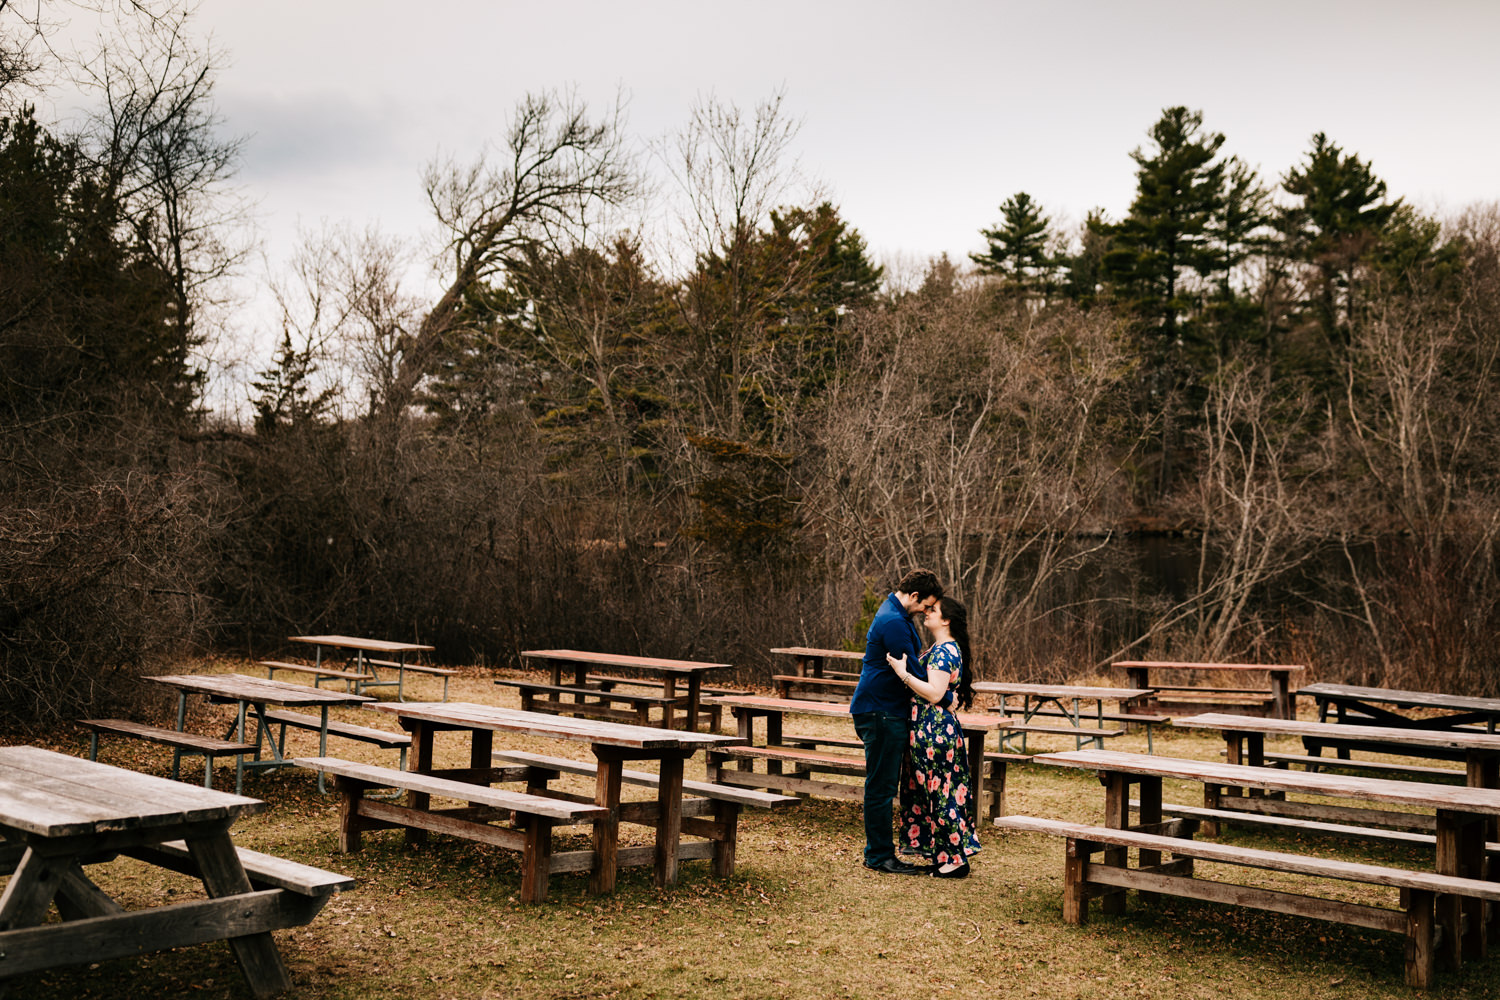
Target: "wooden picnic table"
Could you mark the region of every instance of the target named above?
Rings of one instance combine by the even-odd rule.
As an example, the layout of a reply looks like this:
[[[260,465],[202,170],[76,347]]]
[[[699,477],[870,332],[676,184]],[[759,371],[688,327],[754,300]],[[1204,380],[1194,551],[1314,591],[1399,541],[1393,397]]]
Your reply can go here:
[[[1124,711],[1151,714],[1190,714],[1194,712],[1224,711],[1288,719],[1295,718],[1295,705],[1291,678],[1305,670],[1303,665],[1225,663],[1174,661],[1117,661],[1111,666],[1125,671],[1129,688],[1152,689],[1152,694],[1135,699],[1123,706]],[[1177,671],[1227,675],[1231,678],[1241,677],[1246,673],[1266,673],[1270,680],[1267,688],[1236,686],[1173,686],[1151,681],[1151,673],[1160,671]],[[1258,700],[1235,703],[1219,699],[1266,695]],[[1161,700],[1160,692],[1174,692],[1178,697],[1170,701]],[[1215,700],[1196,702],[1189,699],[1195,695]]]
[[[350,879],[235,848],[229,830],[236,819],[266,810],[264,801],[180,783],[29,746],[0,747],[0,874],[10,876],[0,903],[0,990],[13,977],[63,965],[83,964],[227,939],[253,994],[264,996],[290,989],[292,981],[270,931],[309,923],[333,892],[353,885]],[[110,861],[119,854],[198,876],[208,897],[126,911],[90,878],[84,867]],[[62,921],[47,920],[53,903]]]
[[[795,646],[772,648],[770,652],[792,657],[795,665],[793,673],[771,675],[778,697],[848,702],[852,697],[860,676],[863,652]],[[825,670],[824,660],[853,661],[859,665],[852,671],[836,670]]]
[[[1205,807],[1217,808],[1221,789],[1256,789],[1275,794],[1296,793],[1410,807],[1422,813],[1435,813],[1437,837],[1435,871],[1440,874],[1480,880],[1486,879],[1485,832],[1493,817],[1500,816],[1500,790],[1272,768],[1098,750],[1082,750],[1035,756],[1034,762],[1097,771],[1105,790],[1105,825],[1110,828],[1152,830],[1162,829],[1162,779],[1167,778],[1201,782],[1205,789]],[[1463,958],[1483,958],[1487,946],[1486,907],[1480,899],[1450,896],[1439,899],[1438,915],[1445,929],[1448,952],[1455,965]],[[1130,784],[1139,785],[1138,827],[1131,824]],[[1161,864],[1159,852],[1143,852],[1139,862],[1142,870]],[[1118,850],[1106,862],[1124,868],[1124,850]],[[1116,913],[1123,909],[1123,897],[1118,900]]]
[[[702,679],[706,673],[731,668],[731,664],[562,649],[521,651],[522,659],[538,661],[546,666],[552,685],[576,688],[568,709],[588,714],[588,696],[598,693],[589,689],[591,671],[595,668],[635,671],[652,677],[661,683],[663,698],[675,700],[676,705],[666,706],[665,728],[675,728],[676,706],[684,710],[684,728],[689,731],[697,730],[702,696]],[[679,697],[676,690],[679,682],[686,684],[686,692]],[[570,683],[564,684],[564,669],[571,671]],[[554,704],[548,703],[546,710],[558,710]]]
[[[1446,750],[1465,763],[1466,784],[1472,787],[1500,789],[1500,735],[1476,732],[1361,726],[1358,731],[1360,742],[1395,755],[1422,756],[1423,750]],[[1174,719],[1173,727],[1180,728],[1220,730],[1226,743],[1226,758],[1229,763],[1263,766],[1265,759],[1264,740],[1268,735],[1300,738],[1314,755],[1328,741],[1339,741],[1348,735],[1348,728],[1332,723],[1258,718],[1211,713]]]
[[[1152,750],[1152,726],[1167,721],[1165,716],[1149,716],[1142,713],[1104,712],[1105,702],[1117,702],[1122,709],[1129,701],[1151,695],[1150,689],[1037,684],[987,681],[974,683],[975,693],[999,695],[997,710],[1002,715],[1012,715],[1006,701],[1017,696],[1021,699],[1020,720],[1023,725],[1031,723],[1034,718],[1062,718],[1080,741],[1087,738],[1085,722],[1091,719],[1095,724],[1094,730],[1104,731],[1106,722],[1138,722],[1147,730],[1148,748]],[[1093,701],[1094,709],[1091,714],[1081,710],[1081,704]],[[1022,739],[1021,747],[1025,750],[1027,729],[1018,729]]]
[[[147,680],[175,689],[177,694],[176,730],[184,732],[186,722],[186,699],[189,694],[205,695],[212,702],[236,704],[236,719],[232,732],[238,742],[246,742],[247,719],[253,717],[256,723],[253,759],[247,762],[242,754],[236,758],[236,790],[241,790],[244,769],[290,767],[290,760],[284,759],[279,742],[269,737],[267,705],[318,709],[320,717],[319,736],[320,755],[327,752],[330,707],[358,705],[374,701],[371,697],[349,692],[340,692],[233,673],[228,674],[186,674],[150,676]],[[266,760],[261,756],[264,749],[269,749],[272,759]],[[324,791],[323,779],[319,776],[319,790]]]
[[[356,672],[366,678],[354,680],[355,693],[362,693],[369,687],[396,686],[398,700],[404,699],[404,677],[407,670],[416,667],[405,662],[407,654],[434,650],[435,646],[417,643],[373,639],[334,634],[325,635],[289,636],[290,641],[314,646],[315,667],[322,665],[324,649],[345,651],[353,662]],[[395,670],[395,680],[382,677],[381,670]],[[378,658],[373,658],[367,654],[378,654]],[[387,659],[396,656],[394,663]]]
[[[860,671],[857,667],[854,671],[825,671],[825,660],[835,660],[863,662],[863,652],[857,651],[792,646],[771,648],[770,653],[790,656],[794,660],[796,676],[807,677],[831,677],[858,678]]]
[[[394,715],[413,738],[408,770],[488,785],[494,774],[492,767],[493,735],[499,731],[546,739],[588,743],[599,764],[594,802],[608,810],[608,816],[594,821],[592,851],[552,856],[552,870],[590,869],[592,893],[612,892],[619,864],[654,863],[656,885],[663,886],[676,883],[681,829],[683,765],[699,749],[739,743],[737,738],[514,710],[490,705],[446,703],[370,703],[366,708]],[[659,780],[655,810],[621,813],[622,764],[629,760],[653,760],[659,763]],[[433,739],[438,732],[469,733],[471,762],[466,770],[435,770],[433,760]],[[655,827],[655,845],[649,860],[619,851],[619,824],[623,821],[645,822]],[[436,829],[462,836],[478,832],[453,821],[407,826],[407,841],[420,842],[426,829]],[[412,791],[408,809],[420,815],[428,810],[429,795]]]
[[[849,704],[818,701],[748,696],[712,697],[712,702],[730,709],[735,714],[738,737],[750,746],[778,747],[785,737],[783,722],[786,715],[803,715],[850,719]],[[988,713],[962,712],[957,715],[965,733],[973,792],[969,807],[976,819],[984,799],[986,766],[984,744],[987,733],[1003,728],[1009,720]],[[780,774],[777,760],[768,760],[769,774],[748,776],[751,762],[746,760],[740,763],[744,770],[736,772],[721,772],[718,780],[809,794],[829,794],[829,784]],[[756,719],[763,719],[765,724],[765,742],[757,745],[754,736]],[[862,797],[862,788],[850,785],[846,798]],[[805,755],[811,763],[831,763],[827,760],[818,761],[820,754],[810,751]],[[787,750],[785,759],[796,763],[796,750]],[[836,741],[842,745],[863,747],[856,741]],[[770,778],[770,783],[750,784]],[[862,774],[863,759],[857,760]],[[818,741],[827,745],[835,741]]]
[[[1302,688],[1296,693],[1316,700],[1319,721],[1327,721],[1331,710],[1339,723],[1401,728],[1448,729],[1464,726],[1483,725],[1487,732],[1494,733],[1500,718],[1500,699],[1463,696],[1433,692],[1364,687],[1326,683],[1316,683]],[[1418,714],[1403,714],[1391,709],[1415,709]]]

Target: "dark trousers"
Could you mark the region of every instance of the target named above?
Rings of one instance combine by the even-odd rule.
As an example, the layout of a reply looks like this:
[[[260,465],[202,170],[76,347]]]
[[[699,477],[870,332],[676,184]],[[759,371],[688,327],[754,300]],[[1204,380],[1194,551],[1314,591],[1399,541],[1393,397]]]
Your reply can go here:
[[[892,801],[897,794],[902,762],[909,739],[909,718],[905,715],[893,715],[881,712],[865,712],[852,715],[856,732],[864,745],[866,762],[863,811],[866,842],[864,857],[866,864],[877,865],[894,857]]]

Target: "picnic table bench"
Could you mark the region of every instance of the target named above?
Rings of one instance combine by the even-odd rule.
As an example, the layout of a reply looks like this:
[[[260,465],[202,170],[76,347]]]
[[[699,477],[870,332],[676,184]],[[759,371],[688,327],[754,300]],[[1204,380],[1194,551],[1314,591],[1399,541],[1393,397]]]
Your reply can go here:
[[[599,688],[605,691],[611,691],[620,686],[644,688],[657,691],[665,691],[666,681],[661,678],[641,677],[623,677],[591,672],[587,676],[587,686]],[[700,685],[700,696],[728,696],[747,695],[752,693],[750,689],[704,685]],[[700,702],[700,712],[708,716],[708,730],[717,732],[722,722],[722,707]]]
[[[857,680],[862,668],[863,652],[857,651],[796,646],[771,648],[770,653],[789,656],[793,659],[795,676],[813,678],[825,677]],[[825,661],[834,661],[857,664],[853,670],[832,670],[826,668]]]
[[[430,667],[406,662],[407,653],[431,652],[435,646],[419,643],[374,639],[336,634],[289,636],[287,641],[314,646],[314,663],[311,669],[303,668],[307,672],[336,677],[342,676],[338,671],[331,671],[323,666],[324,650],[342,654],[346,660],[346,686],[352,684],[354,693],[363,694],[369,687],[396,686],[397,701],[404,700],[404,682],[407,671],[442,676],[444,685],[443,701],[447,699],[448,678],[457,672],[444,668]],[[382,671],[395,671],[395,678],[383,676]],[[277,668],[284,669],[294,666],[283,662]]]
[[[1289,719],[1296,717],[1292,676],[1306,671],[1303,665],[1226,663],[1171,661],[1118,661],[1111,665],[1126,672],[1127,686],[1138,689],[1150,689],[1152,693],[1129,700],[1123,707],[1123,711],[1172,716],[1215,711]],[[1168,685],[1150,680],[1152,672],[1178,672],[1227,675],[1227,679],[1262,673],[1268,676],[1266,688],[1228,685]],[[1160,692],[1173,692],[1178,696],[1168,699],[1161,699]]]
[[[204,760],[204,788],[213,788],[214,759],[221,756],[234,756],[238,762],[244,754],[255,753],[255,744],[217,738],[119,719],[81,719],[76,722],[89,730],[89,761],[97,761],[100,734],[116,735],[173,747],[172,779],[180,778],[180,765],[183,756],[202,756]],[[242,791],[242,768],[237,767],[236,792]]]
[[[733,711],[742,745],[713,748],[707,751],[707,780],[716,783],[784,791],[804,795],[863,801],[863,784],[824,780],[815,774],[865,775],[864,756],[818,749],[821,745],[863,750],[863,743],[842,737],[786,736],[782,728],[785,715],[799,715],[850,719],[847,703],[746,696],[735,696],[710,699]],[[985,735],[1009,722],[987,713],[959,713],[960,724],[964,727],[973,789],[971,808],[974,816],[999,814],[1006,765],[1017,757],[1011,754],[986,755],[984,748]],[[755,742],[755,720],[765,720],[765,742]],[[765,772],[754,771],[756,761],[765,763]],[[996,795],[987,795],[992,780]],[[783,774],[783,765],[791,765],[792,771]]]
[[[711,851],[712,869],[715,875],[726,877],[733,874],[740,809],[746,806],[776,811],[798,805],[802,801],[796,797],[706,782],[682,780],[681,789],[684,796],[691,795],[692,799],[684,798],[681,809],[681,828],[683,833],[706,837],[705,843]],[[599,764],[524,751],[505,750],[493,752],[492,758],[501,764],[527,766],[529,784],[546,783],[564,772],[598,779]],[[656,789],[661,787],[661,776],[654,773],[621,768],[620,778],[625,783]],[[679,847],[680,857],[688,856]],[[707,820],[697,818],[705,815],[710,816]]]
[[[292,980],[270,932],[310,923],[333,893],[352,887],[352,878],[234,846],[228,829],[240,817],[264,811],[267,803],[26,746],[0,747],[0,837],[8,849],[0,853],[0,875],[10,876],[0,903],[0,990],[20,977],[61,966],[85,964],[227,939],[252,993],[260,998],[291,989]],[[87,868],[112,861],[119,853],[199,879],[208,896],[127,911],[88,876]],[[54,905],[61,921],[47,921]]]
[[[704,676],[708,673],[729,668],[731,664],[562,649],[521,651],[521,659],[541,664],[548,671],[550,687],[562,690],[541,691],[529,682],[503,682],[524,691],[529,687],[533,693],[531,704],[535,710],[593,718],[633,721],[643,725],[649,724],[649,710],[656,704],[662,708],[662,728],[676,728],[679,708],[682,716],[682,728],[693,732],[698,728]],[[620,681],[615,675],[603,686],[591,683],[590,675],[599,668],[637,672],[660,682],[662,694],[658,696],[634,695],[614,690]],[[610,707],[614,703],[626,703],[635,710],[635,717],[620,714],[623,710]],[[551,699],[537,699],[536,693],[551,694]],[[564,681],[564,672],[571,674],[570,680]]]
[[[1228,763],[1262,766],[1301,761],[1311,770],[1326,765],[1361,765],[1355,770],[1375,769],[1431,781],[1435,768],[1421,768],[1384,761],[1353,761],[1310,755],[1266,755],[1264,745],[1266,736],[1296,737],[1315,748],[1331,734],[1346,728],[1336,724],[1294,720],[1260,719],[1222,714],[1208,714],[1175,719],[1176,728],[1220,731],[1225,743],[1225,753]],[[1397,811],[1289,803],[1277,796],[1240,795],[1230,790],[1221,793],[1214,810],[1226,811],[1244,823],[1273,823],[1287,828],[1298,822],[1313,822],[1319,832],[1329,832],[1321,821],[1342,821],[1358,828],[1361,836],[1381,837],[1380,826],[1429,834],[1437,827],[1432,817]],[[1359,729],[1368,747],[1379,753],[1409,756],[1440,750],[1466,763],[1465,771],[1437,771],[1444,779],[1461,778],[1469,787],[1500,789],[1500,736],[1477,732],[1401,729],[1367,726]],[[1497,836],[1497,817],[1487,821],[1489,838]],[[1211,834],[1217,830],[1218,815],[1199,814],[1214,822],[1207,828]],[[1174,805],[1172,812],[1187,814]]]
[[[851,699],[858,683],[857,679],[843,677],[790,675],[776,674],[771,679],[775,685],[778,697],[786,699],[793,697],[793,691],[797,689],[806,689],[822,699],[847,702]]]
[[[1170,717],[1143,713],[1105,712],[1105,702],[1125,703],[1152,694],[1149,689],[1096,687],[1077,685],[1054,685],[1002,682],[976,682],[973,687],[976,694],[998,695],[998,713],[1015,718],[1007,703],[1010,698],[1020,698],[1019,725],[1007,726],[1007,732],[1021,734],[1021,752],[1026,751],[1026,733],[1051,733],[1074,736],[1076,750],[1085,740],[1102,749],[1103,739],[1124,734],[1136,725],[1146,730],[1149,752],[1154,752],[1153,731],[1155,726],[1168,722]],[[1093,711],[1080,710],[1085,701],[1094,703]],[[1120,722],[1123,727],[1106,729],[1105,722]],[[1048,727],[1045,720],[1060,719],[1064,723]],[[1032,725],[1033,718],[1044,721]],[[1086,722],[1094,722],[1092,729]]]
[[[320,687],[322,681],[329,679],[344,681],[346,691],[357,692],[356,685],[360,682],[374,679],[372,674],[334,668],[317,666],[290,661],[274,660],[258,660],[257,665],[267,668],[266,677],[274,680],[274,674],[278,670],[308,674],[314,676],[314,687]]]
[[[1296,694],[1315,699],[1319,722],[1327,721],[1331,711],[1339,723],[1382,726],[1396,728],[1445,729],[1479,726],[1494,734],[1500,721],[1500,698],[1484,698],[1441,693],[1323,683],[1317,683],[1301,688]],[[1397,709],[1415,710],[1404,714]]]
[[[616,691],[605,687],[560,685],[528,680],[496,679],[494,685],[517,689],[521,711],[581,716],[648,726],[653,724],[652,709],[660,709],[663,729],[677,699],[664,696]]]
[[[552,832],[554,825],[568,825],[607,818],[609,808],[591,803],[571,802],[545,796],[488,787],[472,781],[368,765],[335,758],[296,758],[297,765],[335,776],[335,789],[342,800],[338,847],[341,854],[359,851],[364,831],[389,828],[416,829],[453,835],[522,853],[521,899],[527,903],[545,901],[552,864]],[[466,806],[435,810],[425,801],[420,807],[373,800],[365,793],[379,786],[415,793],[427,799],[434,796],[467,802]],[[515,828],[491,825],[494,810],[502,811]],[[483,776],[492,781],[520,776],[493,771]]]
[[[1390,807],[1390,812],[1421,818],[1435,817],[1435,874],[1473,881],[1490,889],[1456,893],[1439,890],[1436,920],[1444,927],[1443,952],[1455,967],[1465,958],[1484,958],[1493,923],[1488,922],[1487,893],[1497,887],[1486,880],[1486,832],[1493,817],[1500,816],[1500,791],[1484,788],[1456,787],[1418,782],[1342,775],[1104,751],[1085,750],[1035,756],[1036,762],[1096,771],[1105,790],[1105,826],[1117,830],[1132,829],[1130,785],[1139,785],[1135,828],[1142,833],[1192,834],[1199,821],[1191,818],[1163,821],[1162,781],[1168,778],[1202,782],[1205,808],[1217,809],[1238,795],[1245,801],[1264,801],[1275,793],[1294,793],[1359,801]],[[1345,807],[1306,803],[1306,817],[1346,819]],[[1106,848],[1105,866],[1127,867],[1124,846]],[[1159,850],[1143,850],[1138,864],[1148,873],[1161,862]],[[1114,893],[1106,898],[1106,912],[1123,913],[1124,893]],[[1263,794],[1255,799],[1243,795],[1244,791],[1259,789]],[[1383,813],[1384,809],[1366,809],[1367,813]]]
[[[636,726],[466,703],[382,703],[366,707],[395,716],[413,738],[408,771],[374,774],[368,771],[345,774],[349,781],[364,783],[345,792],[342,814],[354,833],[373,828],[366,820],[404,828],[407,843],[419,843],[432,831],[522,850],[527,873],[522,897],[534,901],[545,897],[549,872],[589,871],[591,892],[612,892],[620,865],[653,864],[657,885],[675,884],[679,859],[725,857],[717,842],[734,840],[735,830],[729,823],[693,816],[683,824],[683,762],[699,749],[737,742],[733,737]],[[496,768],[493,739],[496,732],[588,744],[599,766],[592,801],[547,788],[545,769],[530,764]],[[525,781],[525,795],[554,804],[519,801],[528,820],[529,841],[522,843],[494,827],[495,810],[513,808],[483,795],[494,782]],[[654,802],[621,802],[624,760],[658,761],[657,795]],[[455,732],[469,737],[469,767],[437,769],[433,765],[434,738],[439,733]],[[550,827],[568,822],[589,822],[592,827],[592,849],[552,853]],[[655,844],[644,847],[619,847],[619,823],[640,823],[654,829]],[[378,781],[384,787],[405,788],[409,794],[406,806],[372,802],[363,791]],[[457,811],[432,808],[433,795],[469,803]],[[555,815],[545,810],[567,805],[603,811]],[[323,760],[306,765],[332,773],[349,765]],[[682,833],[707,838],[705,843],[681,844]]]
[[[1123,890],[1131,889],[1331,921],[1401,935],[1406,941],[1404,975],[1407,985],[1424,990],[1433,986],[1441,938],[1436,934],[1438,899],[1462,897],[1479,901],[1500,902],[1500,884],[1477,879],[1314,857],[1302,854],[1192,841],[1190,821],[1171,825],[1175,835],[1066,822],[1029,816],[1008,816],[995,821],[1001,829],[1048,834],[1065,838],[1063,919],[1070,924],[1085,924],[1090,898],[1120,899],[1119,912],[1123,912]],[[1203,877],[1193,864],[1198,861],[1400,889],[1398,908],[1245,885]],[[1138,869],[1127,867],[1125,850],[1136,849],[1142,855]],[[1163,864],[1162,855],[1173,856]]]
[[[329,735],[392,747],[402,747],[400,735],[332,721],[328,714],[332,706],[356,706],[374,701],[368,696],[231,673],[227,674],[188,674],[151,676],[145,679],[176,690],[177,698],[176,726],[179,734],[186,729],[188,695],[202,695],[212,704],[235,705],[235,720],[230,730],[237,742],[250,744],[251,753],[236,755],[236,792],[242,790],[243,774],[248,769],[273,769],[288,765],[283,755],[286,726],[318,731],[320,753],[326,753]],[[271,739],[271,705],[318,709],[318,717],[282,712],[279,739]],[[253,744],[248,737],[250,722],[256,723]],[[263,758],[264,751],[270,751],[270,759]],[[324,787],[320,776],[319,789]]]

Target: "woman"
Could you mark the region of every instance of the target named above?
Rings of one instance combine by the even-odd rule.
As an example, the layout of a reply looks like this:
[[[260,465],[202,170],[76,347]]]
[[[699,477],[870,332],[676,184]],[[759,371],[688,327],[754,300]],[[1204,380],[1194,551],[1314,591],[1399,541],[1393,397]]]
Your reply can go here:
[[[905,851],[927,857],[935,863],[930,874],[940,878],[965,878],[969,873],[968,857],[981,850],[969,811],[972,793],[964,734],[953,707],[968,709],[973,700],[970,647],[965,606],[946,595],[923,615],[923,623],[934,643],[920,658],[927,671],[925,680],[909,671],[905,656],[886,658],[896,674],[914,694],[909,751],[904,760],[899,796],[900,820],[898,827]]]

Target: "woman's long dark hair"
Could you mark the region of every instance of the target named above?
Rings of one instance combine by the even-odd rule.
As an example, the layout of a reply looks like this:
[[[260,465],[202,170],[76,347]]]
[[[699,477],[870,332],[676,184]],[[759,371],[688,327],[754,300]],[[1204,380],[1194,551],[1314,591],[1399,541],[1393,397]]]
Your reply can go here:
[[[974,699],[973,682],[974,669],[971,657],[970,642],[967,620],[967,611],[964,605],[953,597],[944,596],[939,599],[938,608],[941,617],[948,621],[953,640],[958,645],[961,657],[960,679],[955,698],[956,707],[966,710],[971,707]]]

